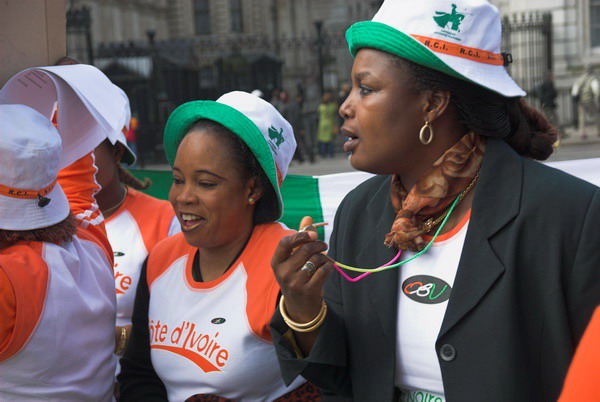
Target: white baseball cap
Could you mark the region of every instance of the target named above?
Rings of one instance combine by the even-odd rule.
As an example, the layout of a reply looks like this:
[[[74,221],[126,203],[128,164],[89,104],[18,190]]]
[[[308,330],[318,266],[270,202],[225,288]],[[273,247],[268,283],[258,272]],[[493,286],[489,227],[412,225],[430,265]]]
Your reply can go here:
[[[49,227],[64,220],[69,214],[70,209],[68,200],[57,181],[59,162],[61,155],[61,138],[56,129],[49,119],[28,106],[22,105],[7,104],[0,106],[0,158],[2,165],[0,172],[0,230],[29,230]]]
[[[281,196],[280,187],[285,177],[296,147],[296,143],[290,123],[268,102],[247,92],[234,91],[225,94],[215,101],[194,101],[186,103],[180,106],[170,115],[165,128],[164,137],[165,152],[170,165],[173,166],[178,146],[191,126],[200,119],[206,119],[214,121],[224,126],[240,137],[246,143],[257,159],[268,178],[278,198],[279,218],[283,215],[283,204]]]
[[[385,0],[372,20],[355,23],[345,33],[351,54],[355,56],[359,49],[365,47],[381,50],[466,81],[477,84],[507,97],[525,96],[525,92],[510,77],[505,68],[512,60],[510,54],[500,52],[501,32],[501,22],[497,8],[485,0]]]

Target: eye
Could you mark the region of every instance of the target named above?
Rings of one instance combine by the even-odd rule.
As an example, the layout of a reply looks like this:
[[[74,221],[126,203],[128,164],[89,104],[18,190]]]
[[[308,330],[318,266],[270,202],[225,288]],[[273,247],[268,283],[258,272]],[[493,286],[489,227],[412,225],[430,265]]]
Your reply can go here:
[[[197,185],[205,189],[211,189],[215,187],[216,187],[217,184],[212,182],[203,181],[199,181]]]
[[[173,177],[173,184],[176,185],[180,185],[184,183],[185,182],[181,179],[177,177]]]
[[[358,89],[361,96],[365,96],[368,95],[374,91],[370,88],[364,85],[359,85]]]

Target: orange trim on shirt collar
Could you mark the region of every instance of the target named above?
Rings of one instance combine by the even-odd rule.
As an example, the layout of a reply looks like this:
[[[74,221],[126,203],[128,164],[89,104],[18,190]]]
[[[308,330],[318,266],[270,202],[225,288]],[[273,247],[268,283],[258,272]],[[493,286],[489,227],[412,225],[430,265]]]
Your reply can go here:
[[[409,35],[434,52],[441,53],[466,59],[477,62],[494,65],[504,65],[504,59],[502,55],[480,49],[469,47],[446,41],[418,35]]]
[[[460,232],[461,229],[466,225],[470,218],[471,210],[469,209],[468,211],[455,228],[454,227],[451,231],[441,235],[438,235],[434,243],[434,244],[448,240]],[[434,236],[426,235],[422,235],[423,239],[428,243]]]
[[[0,185],[0,195],[20,199],[34,199],[40,196],[45,196],[51,192],[54,188],[56,184],[57,180],[55,179],[51,184],[41,189],[37,190],[20,189],[8,187],[9,186]]]

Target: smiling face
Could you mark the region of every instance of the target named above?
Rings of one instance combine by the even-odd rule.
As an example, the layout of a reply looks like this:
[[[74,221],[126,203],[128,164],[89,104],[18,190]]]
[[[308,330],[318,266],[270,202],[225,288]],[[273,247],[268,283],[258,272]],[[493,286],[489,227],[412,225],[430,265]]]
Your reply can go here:
[[[357,53],[352,70],[352,89],[347,99],[340,107],[340,113],[345,119],[341,134],[351,138],[344,146],[344,150],[351,153],[350,163],[356,169],[379,174],[403,174],[420,162],[421,154],[425,148],[418,139],[419,131],[423,125],[427,116],[427,97],[425,93],[416,93],[411,82],[412,76],[407,68],[392,62],[389,54],[369,48],[363,48]]]
[[[254,179],[232,162],[233,158],[227,142],[217,134],[209,130],[201,130],[188,133],[179,145],[173,167],[173,183],[170,190],[169,199],[174,209],[187,242],[194,247],[212,249],[234,247],[238,244],[243,245],[252,231],[252,223],[254,204],[249,202],[250,196],[257,200],[261,197],[255,191]]]

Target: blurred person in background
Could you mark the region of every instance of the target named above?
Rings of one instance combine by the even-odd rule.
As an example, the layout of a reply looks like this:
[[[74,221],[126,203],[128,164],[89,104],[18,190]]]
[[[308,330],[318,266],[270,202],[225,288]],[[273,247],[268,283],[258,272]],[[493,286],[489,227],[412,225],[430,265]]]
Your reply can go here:
[[[334,154],[334,139],[339,130],[337,123],[338,107],[334,100],[333,93],[327,90],[323,95],[320,103],[317,108],[318,118],[317,139],[320,157],[323,158],[328,157],[333,158]]]

